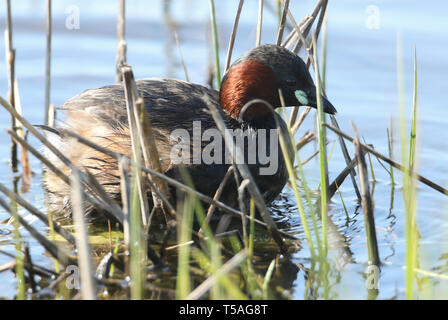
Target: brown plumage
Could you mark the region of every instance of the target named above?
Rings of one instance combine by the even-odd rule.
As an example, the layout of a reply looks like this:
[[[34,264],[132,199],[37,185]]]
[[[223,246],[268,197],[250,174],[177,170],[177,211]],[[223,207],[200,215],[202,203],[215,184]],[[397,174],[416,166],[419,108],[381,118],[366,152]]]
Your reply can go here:
[[[264,45],[249,51],[233,64],[223,79],[221,92],[200,85],[172,79],[146,79],[136,81],[139,93],[142,97],[151,120],[163,170],[166,175],[180,180],[178,165],[172,162],[171,153],[178,141],[169,138],[175,129],[185,130],[193,137],[193,122],[200,123],[202,133],[208,129],[217,129],[208,109],[206,100],[219,108],[227,128],[247,130],[249,136],[256,138],[261,129],[286,130],[286,126],[283,120],[274,112],[261,103],[255,104],[248,109],[240,120],[240,111],[246,103],[253,99],[264,99],[276,108],[280,106],[278,90],[281,89],[287,106],[301,105],[296,96],[297,89],[307,94],[309,105],[315,107],[315,87],[303,61],[289,50],[273,45]],[[97,89],[88,90],[67,101],[60,109],[65,110],[67,117],[60,127],[67,128],[100,145],[131,158],[131,147],[123,85],[113,85]],[[50,139],[74,164],[92,173],[110,194],[116,199],[120,198],[120,182],[117,161],[81,144],[70,138],[49,133]],[[288,177],[285,164],[278,140],[274,141],[279,153],[275,159],[279,168],[273,175],[260,175],[260,168],[268,166],[260,163],[259,154],[256,155],[256,163],[247,165],[251,172],[263,196],[268,203],[275,199],[284,187]],[[230,166],[225,161],[223,151],[221,163],[191,163],[185,166],[193,178],[197,190],[212,197]],[[49,170],[44,181],[49,195],[49,202],[52,210],[59,213],[70,213],[70,189]],[[237,206],[236,182],[230,181],[226,186],[221,200],[232,206]],[[52,158],[53,163],[69,175],[69,169],[48,152],[47,155]],[[324,111],[331,113],[335,112],[334,107],[324,98]],[[269,130],[265,138],[268,151],[272,148]],[[203,151],[209,141],[202,141],[199,151]],[[193,149],[189,156],[193,158]]]

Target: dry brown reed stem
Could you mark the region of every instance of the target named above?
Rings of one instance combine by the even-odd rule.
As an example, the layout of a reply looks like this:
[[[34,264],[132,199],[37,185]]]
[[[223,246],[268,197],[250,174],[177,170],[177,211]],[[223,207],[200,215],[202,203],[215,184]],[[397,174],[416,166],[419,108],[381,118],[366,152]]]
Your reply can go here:
[[[8,262],[0,266],[0,273],[10,270],[13,270],[15,267],[17,263],[15,260],[14,261]]]
[[[315,138],[315,134],[312,132],[307,132],[305,135],[296,142],[296,147],[297,151],[298,151],[310,142],[314,140]]]
[[[131,66],[122,66],[121,69],[123,79],[123,83],[126,100],[126,105],[132,149],[133,158],[136,163],[141,163],[141,157],[140,153],[142,148],[143,148],[141,139],[142,135],[141,131],[138,126],[139,120],[136,110],[138,110],[136,104],[139,97]],[[149,206],[145,188],[145,182],[142,178],[142,174],[138,174],[134,177],[137,181],[137,187],[139,195],[142,222],[144,227],[146,227],[148,223],[149,211]],[[157,198],[153,198],[154,202],[154,206],[158,206],[160,203]]]
[[[46,60],[45,83],[45,124],[48,125],[50,124],[50,114],[51,84],[51,71],[52,37],[52,0],[47,0],[46,3]]]
[[[208,97],[206,97],[207,101],[206,102],[217,127],[223,136],[226,147],[230,154],[242,178],[250,181],[247,188],[258,209],[263,220],[265,222],[269,232],[279,247],[280,251],[283,253],[287,252],[284,242],[272,218],[261,194],[246,164],[240,159],[244,159],[240,149],[235,147],[232,137],[230,137],[224,121],[216,106],[209,101]],[[248,103],[252,103],[256,101],[263,102],[268,105],[264,100],[255,99]],[[243,113],[245,108],[241,109]],[[268,106],[273,110],[272,106]]]
[[[326,13],[327,8],[328,0],[323,0],[321,8],[319,18],[316,28],[316,29],[313,35],[317,39],[319,36],[320,32]],[[310,49],[310,53],[307,58],[307,64],[312,57],[313,52],[314,48],[312,43]],[[299,41],[293,51],[296,53],[298,53],[301,47],[301,45],[300,41]],[[306,43],[302,41],[303,45],[304,44]],[[308,30],[307,34],[309,32],[309,28]]]
[[[302,42],[305,45],[308,53],[306,65],[309,67],[312,61],[313,49],[313,44],[311,43],[309,49],[307,45],[306,39],[316,18],[319,11],[321,12],[317,27],[314,36],[317,38],[320,32],[324,15],[325,15],[327,3],[326,1],[320,1],[316,6],[311,16],[307,16],[301,21],[298,26],[289,10],[286,12],[290,18],[291,22],[292,22],[294,27],[291,33],[291,37],[288,42],[281,45],[288,47],[295,38],[300,38],[292,51],[296,53],[300,50]],[[297,122],[296,119],[299,107],[295,107],[292,111],[290,119],[290,123],[294,134],[297,131],[303,121],[309,113],[312,108],[308,107],[303,111]]]
[[[329,187],[328,190],[328,198],[331,199],[334,195],[339,187],[341,186],[345,179],[347,177],[357,164],[357,163],[356,159],[352,159],[350,163],[335,179]]]
[[[290,39],[300,38],[298,44],[302,43],[307,44],[305,39],[309,32],[313,23],[314,23],[314,18],[309,18],[305,17],[298,26],[289,10],[287,10],[287,14],[290,18],[293,24],[294,28],[293,27],[294,37]],[[311,109],[310,107],[306,107],[304,111],[302,111],[301,115],[297,121],[296,120],[299,108],[300,107],[294,107],[291,114],[290,120],[290,124],[294,133],[297,131],[303,121],[309,113]],[[312,51],[309,51],[307,47],[308,53],[308,59],[312,59]],[[311,60],[307,61],[307,66],[309,67]],[[283,46],[287,47],[290,45],[287,43]]]
[[[153,169],[158,172],[163,172],[151,123],[150,116],[146,111],[143,100],[139,95],[132,70],[131,66],[127,66],[122,69],[127,100],[128,116],[131,134],[131,138],[138,136],[139,143],[132,142],[135,149],[140,144],[143,155],[145,166]],[[170,196],[167,184],[162,180],[148,175],[149,182],[155,186],[157,190],[151,188],[155,208],[161,208],[166,216],[163,204],[169,202]],[[169,215],[167,220],[173,219],[176,216],[173,208],[170,204],[167,211]],[[165,202],[160,198],[166,198]],[[142,191],[142,195],[146,194]],[[161,192],[162,196],[158,196]]]
[[[305,16],[299,24],[301,32],[303,33],[306,38],[307,36],[312,25],[313,25],[316,18],[323,5],[324,0],[320,0],[316,5],[311,15]],[[293,28],[293,29],[282,44],[282,46],[289,47],[298,36],[296,28]],[[293,17],[288,9],[287,13],[290,18]]]
[[[19,214],[17,214],[17,218],[19,223],[46,249],[49,253],[63,265],[65,266],[73,264],[73,265],[77,265],[77,261],[70,256],[66,251],[55,244],[46,237],[39,232],[32,226]],[[12,215],[10,206],[0,197],[0,206],[2,206],[8,214]]]
[[[127,46],[125,38],[125,24],[126,20],[125,13],[125,0],[118,0],[118,7],[117,30],[117,52],[116,73],[116,77],[115,82],[119,84],[122,80],[122,72],[121,68],[122,64],[126,63],[126,56]]]
[[[186,298],[186,300],[198,300],[212,288],[216,282],[219,282],[219,277],[224,276],[235,268],[243,261],[248,257],[249,251],[245,249],[241,251],[228,261],[211,276],[208,278],[192,291]]]
[[[136,107],[138,107],[134,110],[139,116],[139,122],[138,120],[137,125],[140,135],[141,144],[146,167],[147,166],[161,173],[163,172],[158,151],[156,145],[156,143],[151,123],[150,116],[146,111],[143,99],[139,98],[136,102]],[[153,178],[155,179],[150,179],[164,196],[168,200],[170,199],[170,195],[167,184],[161,179]],[[169,212],[171,215],[173,218],[173,213]]]
[[[92,261],[90,255],[90,247],[88,237],[87,227],[84,220],[84,212],[82,194],[82,186],[78,172],[73,172],[70,178],[71,182],[71,200],[73,216],[76,234],[76,242],[78,265],[80,270],[81,286],[81,292],[83,300],[94,300],[96,297],[95,281],[93,275]]]
[[[8,84],[9,90],[8,99],[12,107],[15,108],[16,105],[15,100],[15,88],[14,84],[15,76],[15,50],[13,47],[13,36],[12,23],[11,4],[11,0],[6,0],[6,24],[7,28],[5,31],[5,51],[6,63],[8,67]],[[12,140],[11,149],[11,167],[14,173],[18,171],[17,146],[17,144]],[[17,124],[16,120],[13,116],[11,119],[11,129],[16,130]]]
[[[284,30],[286,23],[287,13],[289,9],[289,6],[290,0],[286,0],[283,5],[283,8],[282,15],[278,31],[276,43],[279,47],[281,45],[283,36]]]
[[[243,213],[219,201],[213,199],[180,182],[165,175],[140,165],[141,170],[147,173],[155,176],[166,181],[169,185],[173,186],[182,191],[187,193],[191,193],[195,195],[200,200],[213,205],[227,213],[231,214],[233,216],[241,218]],[[128,161],[132,165],[136,165],[136,163],[121,154],[112,151],[106,148],[100,146],[88,140],[74,132],[64,129],[60,129],[61,132],[70,136],[74,138],[79,142],[88,146],[96,150],[109,156],[119,160]],[[281,235],[289,239],[298,240],[297,238],[281,230],[277,230]],[[267,224],[257,219],[253,219],[255,223],[268,229]],[[248,217],[249,220],[253,218]]]
[[[375,225],[374,214],[374,206],[370,191],[368,172],[366,161],[364,155],[363,149],[361,148],[358,133],[353,123],[352,122],[353,129],[355,132],[356,137],[353,143],[354,143],[356,152],[355,152],[358,164],[358,169],[360,185],[361,189],[362,201],[362,205],[364,216],[368,250],[369,263],[379,266],[380,262]]]
[[[340,136],[338,138],[343,155],[347,165],[347,167],[350,167],[351,159],[344,141]],[[350,173],[351,178],[354,189],[359,201],[361,201],[361,196],[356,182],[355,175],[356,175],[354,170],[351,170]],[[311,45],[308,49],[307,67],[311,64],[313,65],[313,68],[316,68],[312,58],[314,47],[312,42]],[[321,11],[321,15],[319,20],[319,24],[318,28],[312,37],[318,35],[321,26],[325,15],[325,11]],[[335,116],[330,114],[330,118],[334,126],[339,127]],[[321,88],[322,94],[326,97],[325,89]],[[305,111],[301,113],[306,117],[307,114],[305,109]],[[302,36],[302,42],[306,44],[306,41]],[[321,7],[326,10],[326,0],[325,3],[325,7]],[[321,81],[320,78],[316,80]]]
[[[292,114],[290,123],[291,125],[291,130],[293,135],[297,132],[299,128],[307,116],[310,112],[311,111],[311,107],[307,107],[301,112],[300,116],[296,119],[295,120],[294,113],[294,112],[299,110],[299,107],[295,107],[293,110],[293,114]]]
[[[370,153],[374,155],[379,159],[384,161],[390,165],[402,171],[403,172],[407,172],[405,167],[376,151],[372,148],[364,144],[360,143],[361,148],[365,151]],[[443,194],[448,195],[448,189],[441,186],[426,178],[415,172],[410,172],[409,174],[428,186],[439,192]],[[341,136],[345,139],[353,143],[355,139],[338,129],[328,124],[324,125],[337,134]]]
[[[27,271],[32,293],[38,292],[37,291],[37,285],[36,287],[34,268],[30,252],[29,244],[25,242],[24,247],[24,266]]]
[[[263,5],[264,1],[263,0],[259,0],[258,13],[257,29],[256,46],[260,46],[261,42],[262,29],[263,13]]]
[[[32,172],[27,151],[20,143],[19,145],[22,170],[22,179],[21,192],[24,193],[29,190],[32,176]],[[14,96],[15,108],[19,114],[22,114],[22,110],[19,89],[17,79],[16,77],[14,80]],[[20,121],[16,121],[16,127],[12,129],[23,139],[25,139],[25,133],[22,125]]]
[[[292,22],[297,35],[299,37],[299,41],[296,44],[292,50],[296,54],[300,51],[302,44],[305,45],[305,46],[309,53],[308,58],[312,58],[312,53],[308,48],[307,42],[306,41],[306,37],[311,29],[312,23],[308,23],[308,24],[301,27],[305,30],[302,32],[301,28],[296,22],[293,16],[289,10],[288,11],[288,15],[291,21]],[[315,36],[316,34],[312,35]]]
[[[188,73],[185,62],[180,44],[179,38],[176,29],[173,30],[176,45],[178,49],[180,59],[184,72],[186,81],[189,82],[190,82],[189,76]]]
[[[237,31],[239,22],[240,16],[244,2],[244,0],[240,0],[237,12],[232,30],[230,38],[225,67],[224,69],[225,73],[228,69],[230,65],[233,49]]]
[[[353,168],[352,169],[351,163],[352,161],[348,151],[347,147],[343,138],[339,135],[338,134],[338,138],[341,148],[341,150],[345,159],[347,166],[348,169],[349,167],[349,172],[353,186],[359,202],[361,202],[361,195],[355,178],[356,174],[353,166]],[[334,127],[339,129],[339,126],[337,121],[334,115],[331,115],[330,118],[332,123]],[[338,186],[340,185],[339,183]]]

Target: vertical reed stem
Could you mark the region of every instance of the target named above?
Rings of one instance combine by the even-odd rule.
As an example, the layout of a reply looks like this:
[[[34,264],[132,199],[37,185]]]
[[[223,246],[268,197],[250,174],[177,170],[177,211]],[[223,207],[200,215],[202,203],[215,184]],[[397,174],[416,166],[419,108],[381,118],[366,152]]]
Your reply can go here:
[[[73,216],[76,233],[76,245],[78,253],[78,265],[80,270],[81,286],[81,292],[83,300],[96,300],[96,295],[95,282],[92,271],[92,264],[90,254],[90,249],[87,228],[84,218],[83,200],[79,173],[75,170],[70,177],[71,183],[71,197]]]
[[[322,231],[322,238],[323,252],[326,256],[327,248],[327,210],[328,200],[327,196],[328,184],[328,168],[326,152],[325,141],[325,132],[323,129],[323,125],[325,120],[323,110],[322,100],[321,96],[322,92],[321,82],[319,72],[319,68],[317,56],[317,50],[314,50],[314,55],[313,59],[315,72],[317,104],[318,108],[317,117],[318,121],[319,143],[320,172],[321,178],[321,209]],[[313,45],[316,49],[316,39],[317,38],[313,37]]]
[[[24,265],[24,257],[22,249],[22,244],[21,235],[19,231],[20,227],[18,208],[16,201],[11,197],[10,212],[13,220],[14,230],[15,249],[16,263],[17,290],[17,295],[16,300],[25,300],[25,288]]]
[[[240,0],[237,12],[232,30],[228,49],[225,67],[223,71],[227,71],[230,65],[233,50],[234,42],[235,40],[238,27],[240,16],[244,2],[244,0]]]
[[[368,249],[369,263],[375,265],[379,266],[380,262],[375,226],[374,215],[373,203],[370,192],[367,166],[365,158],[364,153],[360,145],[358,134],[353,124],[356,135],[354,142],[356,150],[356,154],[358,161],[358,170],[361,189],[362,200],[362,204],[364,215],[365,224]]]
[[[9,101],[14,110],[16,108],[15,99],[15,59],[15,50],[13,47],[13,35],[12,24],[11,1],[9,0],[6,1],[7,11],[7,30],[5,30],[5,39],[6,61],[8,68]],[[17,145],[12,139],[11,146],[11,167],[14,173],[18,171],[17,149]],[[17,123],[15,117],[11,117],[11,124],[12,130],[16,131]]]
[[[215,59],[215,71],[216,75],[217,89],[219,90],[221,86],[221,72],[220,68],[219,49],[219,42],[217,30],[216,17],[214,0],[210,0],[211,25],[212,27],[212,35],[214,47]]]
[[[259,0],[258,13],[257,33],[256,42],[256,46],[260,46],[261,42],[262,29],[263,19],[263,10],[264,2],[263,0]]]
[[[121,65],[127,62],[126,56],[127,46],[125,38],[125,0],[118,0],[118,9],[117,32],[117,50],[116,73],[116,77],[115,82],[119,84],[122,80]]]
[[[284,4],[283,12],[282,13],[279,28],[276,43],[279,47],[281,45],[283,36],[284,30],[286,24],[287,12],[288,14],[290,0],[286,0]],[[281,1],[282,0],[279,0],[279,6],[281,2]]]

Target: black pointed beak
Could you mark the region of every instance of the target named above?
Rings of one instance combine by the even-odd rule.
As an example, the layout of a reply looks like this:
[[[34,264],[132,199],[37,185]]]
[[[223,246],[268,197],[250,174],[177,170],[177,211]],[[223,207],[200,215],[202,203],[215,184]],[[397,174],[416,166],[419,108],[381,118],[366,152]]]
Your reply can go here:
[[[317,109],[316,87],[306,91],[297,90],[296,93],[296,97],[302,105],[306,105]],[[322,95],[321,98],[323,110],[326,113],[331,114],[335,114],[338,112],[337,111],[330,101]]]
[[[326,113],[331,114],[333,115],[337,113],[337,111],[330,101],[326,98],[323,96],[322,95],[322,99],[323,111]],[[316,104],[316,109],[317,107],[317,102]]]

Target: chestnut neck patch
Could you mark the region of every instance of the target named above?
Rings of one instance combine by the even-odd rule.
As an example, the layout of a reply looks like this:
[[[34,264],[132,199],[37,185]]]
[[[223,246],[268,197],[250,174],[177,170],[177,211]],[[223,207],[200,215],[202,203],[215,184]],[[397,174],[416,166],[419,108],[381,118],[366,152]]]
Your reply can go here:
[[[231,116],[235,119],[239,118],[242,108],[250,101],[256,99],[262,99],[274,105],[277,95],[276,76],[270,67],[265,64],[253,59],[249,59],[238,64],[230,69],[222,86],[220,93],[220,103],[222,108]],[[262,118],[266,117],[272,113],[271,109],[263,103],[254,103],[245,110],[243,116],[243,120],[249,120],[257,118]]]

